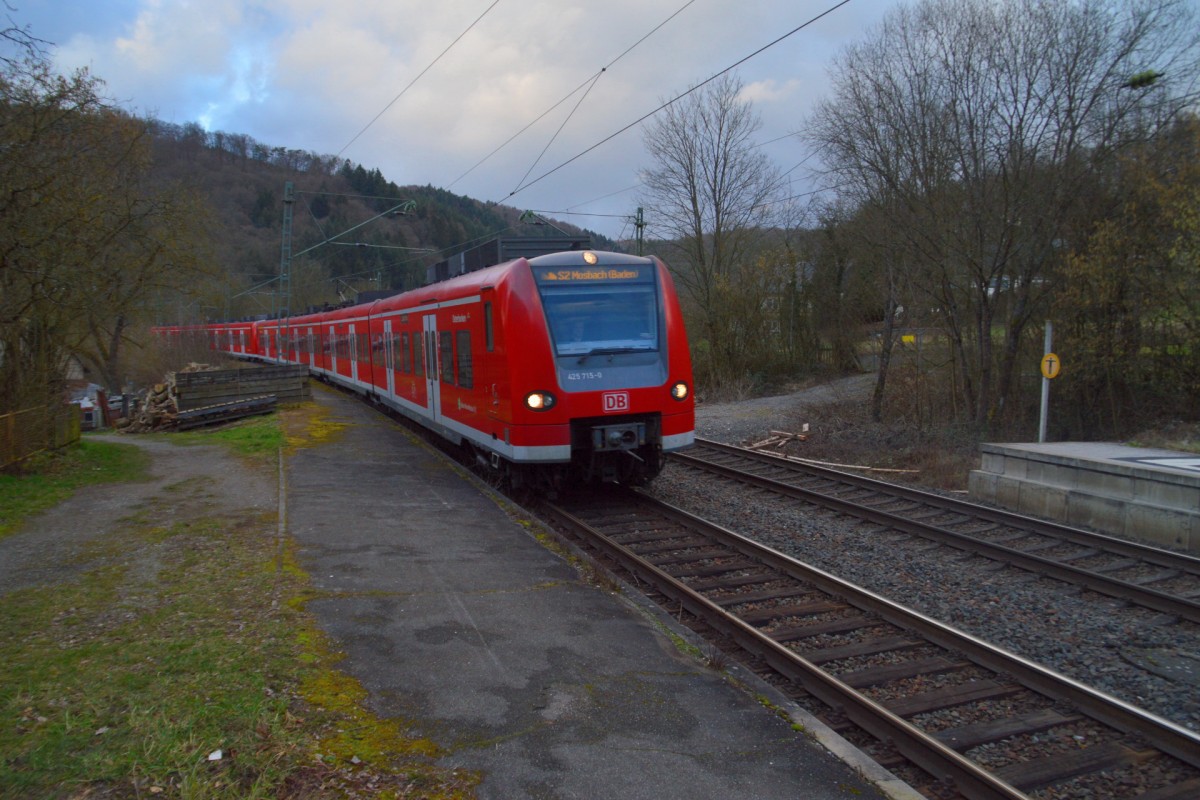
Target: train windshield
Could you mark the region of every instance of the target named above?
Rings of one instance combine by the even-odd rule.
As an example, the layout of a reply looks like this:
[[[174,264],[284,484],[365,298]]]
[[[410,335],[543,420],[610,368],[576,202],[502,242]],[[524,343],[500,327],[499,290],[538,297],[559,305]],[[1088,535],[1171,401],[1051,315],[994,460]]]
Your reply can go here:
[[[658,351],[659,347],[658,334],[658,295],[653,270],[630,270],[638,276],[631,279],[597,281],[587,280],[565,280],[539,281],[539,287],[557,356],[581,356]]]

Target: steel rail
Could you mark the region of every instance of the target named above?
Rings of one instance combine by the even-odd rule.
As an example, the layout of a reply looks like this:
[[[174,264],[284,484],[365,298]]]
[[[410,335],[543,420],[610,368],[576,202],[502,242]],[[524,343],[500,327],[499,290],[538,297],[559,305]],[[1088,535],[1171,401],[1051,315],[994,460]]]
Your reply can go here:
[[[1200,769],[1200,735],[1178,725],[981,640],[821,570],[670,505],[637,493],[638,506],[720,543],[794,579],[806,582],[894,625],[919,634],[939,646],[959,652],[978,665],[1009,675],[1028,689],[1055,700],[1066,701],[1083,713],[1124,732],[1137,734],[1158,749]],[[547,505],[549,515],[585,535],[591,543],[622,566],[652,584],[660,592],[763,661],[877,737],[892,742],[902,754],[932,774],[949,780],[970,798],[1025,798],[1024,794],[926,734],[747,623],[734,616],[661,569],[650,564],[561,506]]]
[[[849,719],[878,738],[892,743],[899,752],[932,774],[947,780],[972,800],[1028,800],[1028,796],[962,756],[751,626],[731,615],[663,570],[648,563],[623,546],[613,541],[568,511],[557,506],[548,506],[543,509],[550,517],[584,535],[593,546],[697,617],[830,706],[839,709]]]
[[[682,464],[730,478],[890,528],[1021,567],[1026,570],[1053,578],[1192,622],[1200,622],[1200,602],[1135,584],[975,537],[812,490],[764,477],[681,453],[675,453],[670,458]]]
[[[984,641],[808,564],[658,500],[639,495],[664,515],[690,527],[695,526],[723,543],[788,575],[808,582],[900,627],[916,631],[940,646],[960,652],[978,664],[1013,676],[1024,686],[1056,699],[1065,699],[1095,718],[1122,730],[1140,734],[1157,747],[1191,765],[1200,768],[1200,734]]]
[[[784,457],[705,439],[696,438],[696,449],[708,449],[784,468],[795,473],[827,478],[863,488],[884,492],[893,496],[933,506],[988,522],[1017,527],[1035,533],[1137,559],[1160,566],[1180,570],[1200,577],[1200,558],[1144,544],[1008,511],[1001,510],[900,485]]]

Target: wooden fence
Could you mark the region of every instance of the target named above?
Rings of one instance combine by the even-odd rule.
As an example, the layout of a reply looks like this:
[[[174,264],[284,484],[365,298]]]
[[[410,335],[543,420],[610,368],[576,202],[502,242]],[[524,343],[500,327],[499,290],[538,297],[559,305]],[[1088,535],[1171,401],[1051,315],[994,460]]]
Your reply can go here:
[[[0,471],[10,471],[23,461],[38,453],[63,447],[79,440],[81,435],[81,408],[73,403],[30,409],[0,415]]]

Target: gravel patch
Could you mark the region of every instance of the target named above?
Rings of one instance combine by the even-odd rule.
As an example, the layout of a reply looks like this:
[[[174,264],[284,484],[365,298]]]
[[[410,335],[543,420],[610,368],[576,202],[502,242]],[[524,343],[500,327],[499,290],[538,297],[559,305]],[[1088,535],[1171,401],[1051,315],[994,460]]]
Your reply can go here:
[[[229,517],[277,511],[277,486],[271,471],[249,469],[223,448],[215,446],[177,446],[164,439],[106,434],[88,438],[132,445],[146,450],[151,456],[150,475],[147,481],[95,485],[83,488],[66,501],[27,521],[17,532],[0,540],[0,593],[69,580],[103,562],[102,553],[93,546],[110,535],[134,526],[151,524],[165,527],[196,516]],[[152,558],[149,550],[142,552],[139,557]]]
[[[1191,729],[1200,731],[1200,627],[998,564],[920,539],[912,539],[787,500],[747,492],[745,488],[669,464],[649,488],[653,495],[965,631]],[[849,400],[864,389],[858,376],[835,385],[787,396],[736,403],[707,405],[697,410],[697,436],[739,445],[766,438],[768,431],[785,427],[809,403],[826,403],[841,396]]]

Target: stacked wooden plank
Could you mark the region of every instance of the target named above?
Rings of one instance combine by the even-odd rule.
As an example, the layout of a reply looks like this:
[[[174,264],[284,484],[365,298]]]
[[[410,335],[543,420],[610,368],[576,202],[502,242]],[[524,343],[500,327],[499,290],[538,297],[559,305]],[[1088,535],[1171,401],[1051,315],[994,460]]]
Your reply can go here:
[[[279,403],[297,403],[310,399],[311,393],[308,383],[308,368],[301,365],[286,365],[255,368],[178,373],[175,377],[175,390],[177,394],[179,411],[186,411],[256,397],[273,395]]]
[[[175,418],[175,430],[185,430],[260,414],[270,413],[276,409],[277,399],[273,394],[259,397],[247,398],[179,412]]]
[[[132,433],[165,430],[184,430],[274,411],[278,403],[300,402],[311,398],[307,369],[302,366],[289,366],[218,370],[202,365],[194,364],[169,376],[167,382],[153,386],[130,419],[119,420],[117,426],[121,431]]]

